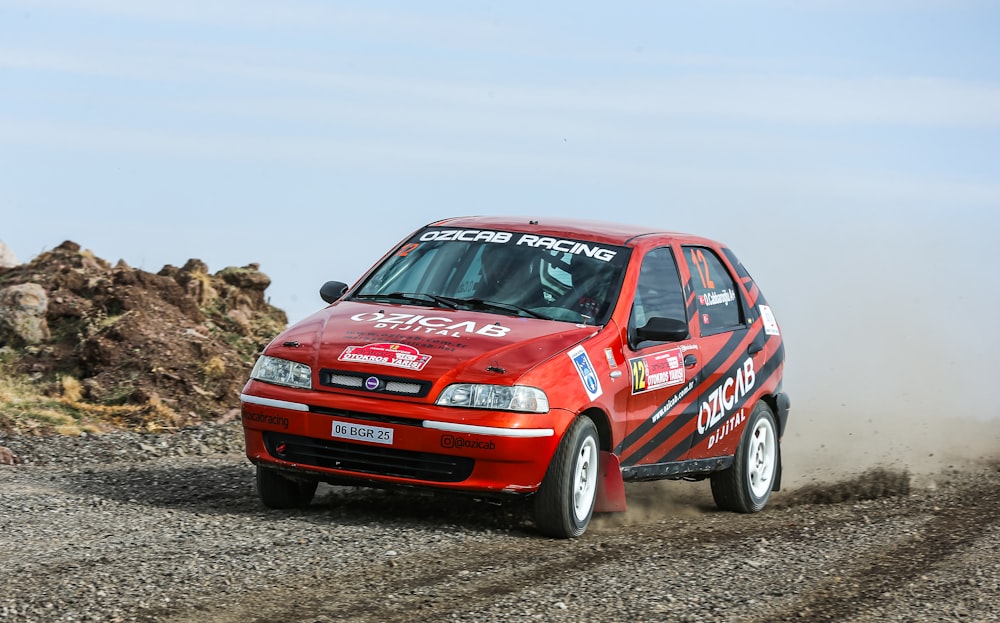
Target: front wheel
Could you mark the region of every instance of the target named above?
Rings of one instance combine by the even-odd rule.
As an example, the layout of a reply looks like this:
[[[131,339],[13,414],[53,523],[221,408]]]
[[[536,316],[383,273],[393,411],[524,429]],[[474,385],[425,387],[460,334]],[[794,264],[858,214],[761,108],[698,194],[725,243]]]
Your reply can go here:
[[[259,496],[265,507],[272,509],[287,509],[305,507],[311,503],[319,482],[315,480],[296,480],[285,476],[277,470],[259,465],[256,468],[256,480]]]
[[[758,512],[763,509],[771,493],[779,466],[778,441],[773,413],[767,404],[762,401],[756,404],[747,423],[732,466],[711,476],[711,489],[715,503],[719,509],[746,513]]]
[[[558,538],[573,538],[581,536],[588,526],[593,513],[599,477],[599,446],[597,429],[592,420],[582,415],[572,423],[562,439],[536,495],[534,508],[535,520],[539,533]]]

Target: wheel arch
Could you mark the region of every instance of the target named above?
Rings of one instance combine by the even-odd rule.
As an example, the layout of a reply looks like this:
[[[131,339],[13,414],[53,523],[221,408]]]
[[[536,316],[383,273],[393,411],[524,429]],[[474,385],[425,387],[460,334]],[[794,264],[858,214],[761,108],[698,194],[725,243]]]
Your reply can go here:
[[[781,445],[780,441],[783,437],[790,409],[790,401],[788,395],[783,392],[777,392],[773,394],[767,394],[761,397],[762,401],[767,404],[775,418],[776,422],[778,441],[776,449],[777,455],[777,460],[776,471],[772,487],[772,491],[780,491],[782,478],[783,464],[781,453]]]
[[[777,392],[773,394],[764,394],[761,398],[770,408],[775,417],[777,426],[779,439],[783,437],[790,409],[790,400],[787,393],[782,392]]]
[[[610,452],[614,446],[612,430],[609,416],[604,410],[597,407],[591,407],[581,412],[578,416],[583,416],[587,417],[593,421],[597,429],[600,443],[600,450]]]
[[[623,478],[618,458],[614,453],[613,449],[615,445],[610,418],[604,410],[596,407],[592,407],[580,413],[577,417],[587,417],[593,422],[597,430],[601,457],[600,470],[600,478],[594,512],[626,512],[627,506]]]

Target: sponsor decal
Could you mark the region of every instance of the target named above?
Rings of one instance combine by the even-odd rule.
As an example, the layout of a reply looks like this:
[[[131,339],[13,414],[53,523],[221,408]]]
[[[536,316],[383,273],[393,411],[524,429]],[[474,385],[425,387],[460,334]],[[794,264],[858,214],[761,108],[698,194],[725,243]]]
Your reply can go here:
[[[603,391],[595,370],[589,357],[584,347],[580,345],[569,351],[568,355],[572,361],[579,375],[585,390],[590,400],[594,400],[602,395]]]
[[[265,424],[273,426],[279,426],[285,429],[289,428],[289,422],[288,418],[284,417],[262,414],[247,410],[242,413],[242,419],[245,421],[251,421]]]
[[[431,230],[422,234],[419,239],[421,241],[430,241],[434,240],[443,241],[487,242],[500,243],[507,243],[513,238],[513,234],[509,232],[485,230]]]
[[[743,363],[742,367],[738,368],[735,375],[727,378],[709,394],[706,400],[702,402],[697,419],[698,432],[703,435],[722,420],[736,405],[742,399],[753,389],[756,376],[752,358],[747,358]]]
[[[759,309],[761,314],[761,318],[764,326],[764,334],[778,336],[780,333],[778,325],[772,311],[768,305],[759,305]]]
[[[699,304],[702,306],[728,305],[736,300],[736,296],[734,290],[731,288],[721,291],[717,291],[707,292],[698,296]]]
[[[595,244],[572,240],[540,236],[529,234],[522,234],[514,241],[515,234],[510,232],[483,230],[430,230],[420,235],[420,242],[435,240],[442,241],[486,242],[493,243],[521,245],[536,248],[541,248],[576,255],[582,255],[606,262],[612,260],[618,252]]]
[[[416,347],[398,343],[373,343],[362,346],[350,346],[345,349],[338,358],[339,361],[358,363],[364,363],[402,368],[409,370],[421,371],[432,356],[421,354]]]
[[[436,317],[402,313],[388,313],[381,311],[377,312],[364,312],[351,316],[351,320],[358,322],[374,323],[374,328],[381,329],[457,337],[469,334],[474,334],[492,337],[504,337],[511,331],[510,327],[505,327],[497,323],[493,323],[480,325],[473,321],[456,322],[452,319],[443,317]]]
[[[448,336],[441,337],[416,334],[411,334],[407,336],[407,343],[420,349],[453,352],[457,350],[466,348],[469,346],[459,340],[453,339]],[[348,330],[343,333],[344,339],[355,343],[373,343],[381,341],[385,338],[384,332],[371,330]]]
[[[632,393],[636,394],[671,386],[683,384],[686,379],[681,348],[672,348],[668,350],[629,360],[632,383]]]
[[[691,390],[696,382],[692,380],[665,403],[651,416],[651,422],[655,423],[660,419],[683,399]]]
[[[723,440],[728,434],[734,430],[746,420],[744,409],[741,409],[731,417],[720,427],[709,436],[708,447],[710,449],[717,443]]]
[[[592,246],[584,242],[525,234],[520,237],[515,244],[528,246],[536,248],[542,248],[575,255],[582,255],[607,262],[614,258],[616,251],[598,246]]]
[[[492,451],[496,447],[493,440],[486,440],[486,441],[464,438],[446,434],[441,436],[440,441],[441,448],[452,449],[471,449]]]

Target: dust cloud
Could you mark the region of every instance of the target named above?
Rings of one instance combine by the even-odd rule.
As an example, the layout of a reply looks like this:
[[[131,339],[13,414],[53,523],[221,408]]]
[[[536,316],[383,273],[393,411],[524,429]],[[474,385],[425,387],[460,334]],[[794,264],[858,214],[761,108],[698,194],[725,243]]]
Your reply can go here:
[[[783,442],[784,484],[789,487],[842,480],[878,466],[908,471],[917,482],[949,468],[963,469],[984,461],[1000,459],[1000,407],[996,401],[1000,331],[994,319],[1000,304],[1000,289],[990,286],[990,271],[1000,258],[988,228],[972,219],[959,223],[942,219],[912,223],[899,219],[865,227],[827,229],[821,237],[799,239],[790,249],[811,261],[797,265],[786,262],[775,268],[779,282],[765,289],[779,316],[787,345],[785,387],[792,399],[792,411]]]
[[[921,216],[883,214],[881,220],[833,219],[808,228],[802,219],[776,242],[773,236],[760,238],[760,246],[734,249],[760,284],[781,325],[786,347],[784,390],[791,396],[792,408],[782,445],[783,465],[782,491],[771,502],[850,496],[889,495],[913,488],[930,487],[947,472],[963,472],[977,465],[1000,460],[1000,324],[996,320],[1000,306],[1000,282],[992,271],[1000,264],[1000,246],[994,244],[996,229],[987,216],[973,214]],[[665,517],[689,516],[715,511],[708,482],[661,482],[627,484],[628,513],[598,516],[598,528],[645,522]],[[746,239],[734,231],[727,239]]]

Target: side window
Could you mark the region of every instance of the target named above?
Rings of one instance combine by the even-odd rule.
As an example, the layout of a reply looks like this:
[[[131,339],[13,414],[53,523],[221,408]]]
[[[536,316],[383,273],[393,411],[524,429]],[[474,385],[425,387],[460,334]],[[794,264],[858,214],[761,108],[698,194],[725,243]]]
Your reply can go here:
[[[744,324],[736,283],[715,252],[705,247],[685,246],[684,252],[691,274],[695,292],[695,298],[699,311],[699,320],[703,335],[710,335],[740,327]]]
[[[651,317],[673,318],[687,322],[683,293],[674,255],[669,247],[660,247],[649,252],[643,259],[633,304],[631,323],[633,327],[643,327]]]

